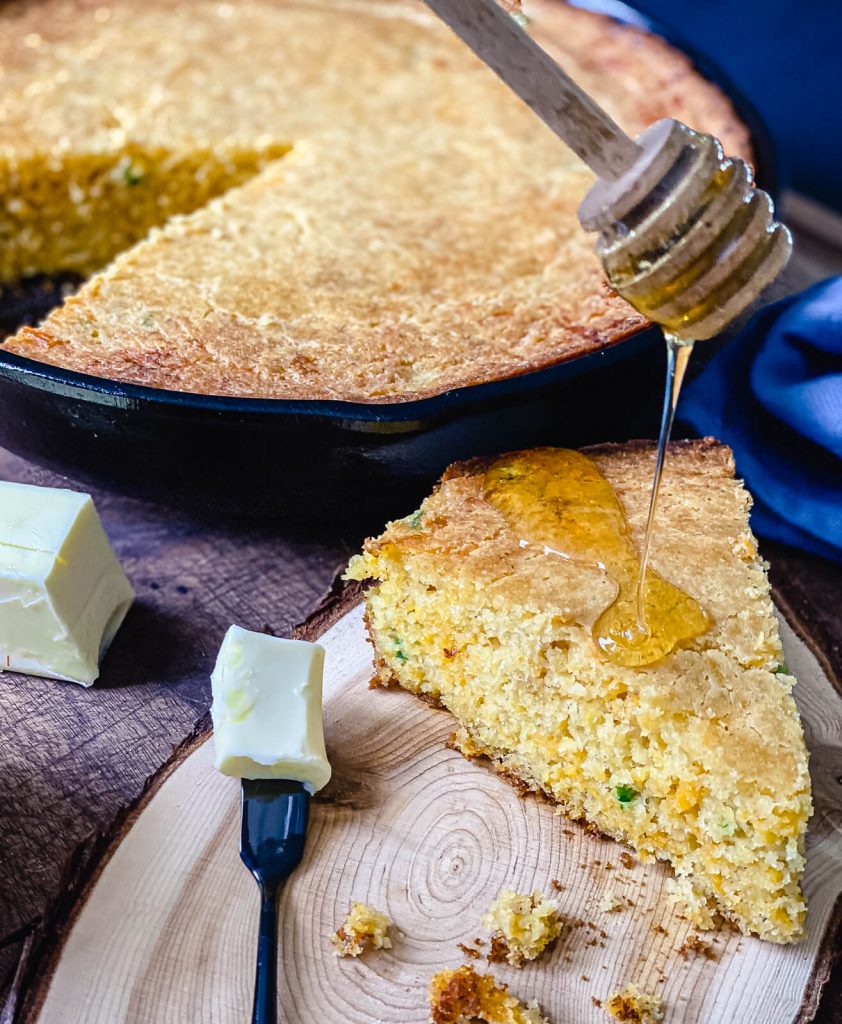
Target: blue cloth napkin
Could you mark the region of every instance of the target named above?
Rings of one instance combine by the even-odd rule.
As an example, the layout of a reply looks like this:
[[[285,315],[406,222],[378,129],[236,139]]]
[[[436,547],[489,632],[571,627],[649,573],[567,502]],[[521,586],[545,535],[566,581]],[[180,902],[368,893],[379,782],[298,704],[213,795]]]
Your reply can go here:
[[[842,563],[842,276],[822,282],[760,311],[737,337],[723,347],[687,387],[679,408],[680,419],[699,434],[715,436],[733,448],[737,468],[755,499],[751,524],[757,534]]]

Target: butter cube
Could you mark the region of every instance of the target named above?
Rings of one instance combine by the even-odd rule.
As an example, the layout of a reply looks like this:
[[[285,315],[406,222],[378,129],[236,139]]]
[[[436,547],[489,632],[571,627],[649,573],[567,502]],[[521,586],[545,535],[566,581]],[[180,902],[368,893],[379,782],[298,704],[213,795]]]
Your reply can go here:
[[[278,638],[232,625],[224,638],[211,679],[213,696],[212,713],[217,770],[227,775],[250,779],[279,778],[302,782],[310,793],[316,792],[328,782],[331,772],[324,745],[322,713],[322,683],[324,651],[320,646],[302,641]]]
[[[134,598],[133,590],[111,547],[89,495],[68,490],[0,481],[0,671],[13,671],[91,685],[99,675],[99,663],[122,622]]]

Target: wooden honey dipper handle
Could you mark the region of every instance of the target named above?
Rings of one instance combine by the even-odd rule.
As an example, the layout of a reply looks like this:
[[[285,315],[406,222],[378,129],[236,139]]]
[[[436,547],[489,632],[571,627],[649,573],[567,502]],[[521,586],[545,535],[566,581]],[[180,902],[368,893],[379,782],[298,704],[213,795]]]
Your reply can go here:
[[[750,169],[743,161],[725,158],[719,142],[668,117],[652,125],[633,141],[552,59],[495,0],[426,0],[427,5],[599,176],[579,207],[579,220],[585,230],[601,232],[596,248],[612,286],[638,310],[687,342],[711,337],[738,316],[785,265],[791,250],[791,238],[785,227],[774,220],[774,208],[768,195],[754,187]],[[687,274],[688,286],[676,292],[675,281]]]
[[[627,173],[642,156],[640,148],[558,65],[517,23],[495,0],[426,0],[427,5],[544,120],[547,125],[600,177],[613,181]]]

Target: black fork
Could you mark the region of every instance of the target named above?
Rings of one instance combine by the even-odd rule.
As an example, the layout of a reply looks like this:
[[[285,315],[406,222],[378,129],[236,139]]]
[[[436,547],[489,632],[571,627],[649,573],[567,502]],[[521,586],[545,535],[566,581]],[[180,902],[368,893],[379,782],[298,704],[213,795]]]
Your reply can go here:
[[[285,881],[301,861],[305,844],[310,798],[302,783],[285,780],[244,780],[242,787],[240,857],[260,886],[261,902],[254,1001],[252,1024],[277,1024],[278,896]]]

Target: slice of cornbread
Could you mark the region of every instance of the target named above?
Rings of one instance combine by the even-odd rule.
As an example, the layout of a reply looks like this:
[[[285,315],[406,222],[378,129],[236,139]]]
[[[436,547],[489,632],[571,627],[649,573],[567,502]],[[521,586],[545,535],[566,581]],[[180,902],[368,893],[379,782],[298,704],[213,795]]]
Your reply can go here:
[[[549,365],[610,344],[641,328],[644,320],[606,287],[598,261],[575,213],[592,179],[585,166],[422,3],[415,0],[240,0],[236,3],[165,0],[35,0],[0,5],[0,280],[68,268],[88,273],[156,225],[169,223],[120,257],[36,329],[25,329],[7,344],[10,351],[69,369],[161,388],[231,395],[369,401],[409,399]],[[728,151],[749,155],[748,133],[725,97],[669,45],[652,36],[556,0],[531,0],[530,31],[631,133],[668,114],[721,137]]]
[[[781,647],[765,569],[748,525],[749,495],[734,477],[731,451],[711,440],[671,445],[653,548],[652,569],[699,601],[713,622],[708,630],[653,664],[633,669],[606,660],[590,631],[617,588],[598,565],[557,557],[522,537],[485,497],[485,471],[492,459],[453,465],[415,515],[392,523],[350,563],[349,577],[372,582],[366,593],[366,620],[376,652],[377,681],[385,687],[394,683],[450,709],[460,724],[457,740],[467,755],[487,754],[502,772],[549,796],[571,817],[589,820],[606,834],[633,845],[642,859],[669,859],[681,883],[693,919],[705,927],[714,909],[746,931],[776,942],[794,941],[801,937],[806,909],[800,889],[805,831],[811,803],[806,749],[791,689],[795,679],[781,671]],[[654,455],[650,443],[591,448],[587,453],[618,496],[638,547],[644,530]]]
[[[508,986],[497,982],[491,974],[478,974],[468,965],[458,969],[441,971],[431,979],[430,994],[431,1024],[539,1024],[549,1024],[534,999],[524,1004],[508,991]]]

